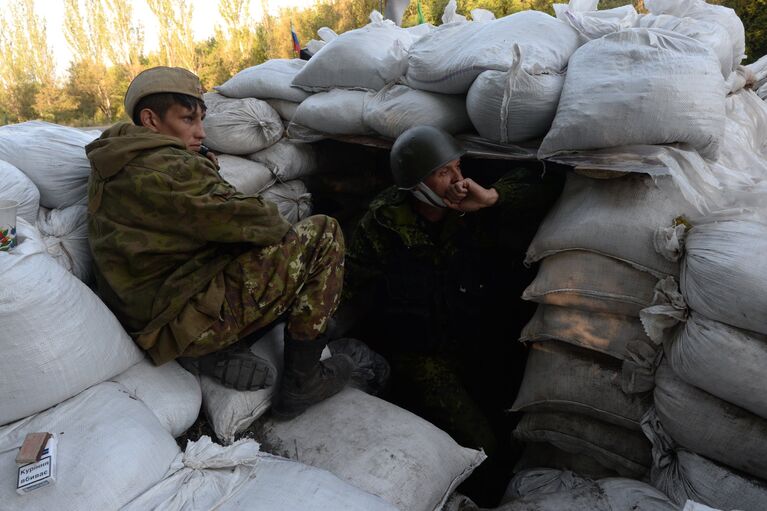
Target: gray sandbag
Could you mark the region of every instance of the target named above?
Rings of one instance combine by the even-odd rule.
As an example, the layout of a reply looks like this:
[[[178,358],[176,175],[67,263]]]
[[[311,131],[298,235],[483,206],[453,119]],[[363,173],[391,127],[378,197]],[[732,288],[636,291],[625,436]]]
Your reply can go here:
[[[767,368],[767,336],[729,326],[693,312],[675,338],[666,344],[665,350],[668,362],[676,375],[683,380],[717,397],[747,410],[763,418],[767,418],[767,396],[765,392],[765,368]]]
[[[624,393],[621,387],[621,364],[619,360],[599,353],[556,341],[535,342],[531,347],[521,387],[511,411],[547,411],[581,413],[629,429],[640,430],[639,421],[650,404],[647,396]]]
[[[307,61],[296,58],[292,59],[270,59],[258,65],[247,68],[239,72],[221,85],[213,88],[226,97],[235,98],[280,99],[299,103],[311,95],[311,94],[297,87],[293,87],[291,83],[297,73],[306,65]]]
[[[584,250],[569,250],[546,257],[542,260],[536,277],[523,293],[522,298],[540,303],[568,307],[588,311],[627,315],[638,317],[640,310],[650,305],[653,297],[653,290],[658,279],[646,272],[642,272],[620,260]]]
[[[619,476],[616,472],[604,466],[594,459],[584,453],[574,454],[560,449],[547,442],[527,442],[522,455],[514,467],[514,472],[544,467],[573,472],[581,476],[596,479]]]
[[[237,156],[225,154],[217,155],[220,166],[219,173],[222,178],[234,187],[237,191],[247,195],[253,195],[258,194],[268,188],[276,182],[276,178],[267,166],[261,163]]]
[[[686,215],[691,216],[695,214],[694,208],[686,202],[670,177],[653,177],[642,174],[634,174],[610,180],[596,180],[569,172],[562,194],[539,228],[528,250],[525,262],[529,264],[556,253],[571,250],[586,250],[619,259],[638,269],[649,272],[659,278],[680,273],[678,263],[670,261],[655,251],[654,242],[657,229],[672,225],[675,218]]]
[[[282,137],[284,130],[282,121],[276,111],[265,102],[254,98],[245,98],[222,101],[209,110],[204,120],[204,127],[206,135],[204,142],[209,148],[217,152],[236,155],[243,155],[253,153],[263,149],[275,143]]]
[[[676,376],[668,365],[663,363],[656,373],[656,386],[654,392],[655,408],[662,427],[678,445],[718,462],[762,479],[767,478],[767,421],[738,406],[731,404],[686,383]]]
[[[305,184],[299,179],[289,181],[276,183],[261,193],[262,197],[267,200],[276,204],[280,213],[289,223],[294,224],[310,216],[312,211],[312,198]]]
[[[639,478],[646,474],[651,464],[651,448],[647,438],[640,432],[613,425],[584,415],[549,412],[532,412],[525,414],[514,430],[515,438],[527,442],[548,442],[562,450],[576,454],[584,454],[594,459],[602,465],[613,470],[621,476]]]

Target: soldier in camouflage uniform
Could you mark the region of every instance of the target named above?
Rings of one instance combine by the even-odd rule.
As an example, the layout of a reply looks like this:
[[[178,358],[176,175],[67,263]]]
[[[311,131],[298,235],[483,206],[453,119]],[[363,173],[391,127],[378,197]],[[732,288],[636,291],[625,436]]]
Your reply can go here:
[[[327,340],[324,333],[340,297],[343,275],[343,236],[334,218],[313,216],[291,227],[279,214],[276,206],[259,197],[240,194],[219,176],[212,154],[201,155],[205,109],[198,77],[180,68],[158,67],[140,73],[129,86],[125,100],[126,110],[136,124],[121,123],[111,127],[85,149],[93,167],[89,182],[89,241],[94,258],[99,294],[138,343],[158,365],[180,357],[190,367],[237,389],[256,389],[275,383],[275,368],[249,351],[248,336],[278,319],[285,318],[285,372],[273,409],[276,415],[290,418],[342,388],[352,372],[351,358],[340,354],[320,363],[319,358]]]
[[[504,409],[510,407],[514,394],[514,368],[521,374],[524,353],[507,346],[514,344],[515,311],[510,307],[520,294],[509,295],[515,273],[522,273],[521,261],[511,261],[508,254],[523,252],[528,241],[517,226],[536,227],[529,213],[545,211],[561,190],[562,178],[554,173],[541,174],[523,166],[512,169],[488,189],[463,176],[459,164],[464,151],[450,135],[435,128],[420,125],[405,132],[395,141],[391,153],[391,164],[395,185],[376,196],[358,225],[347,248],[345,284],[338,322],[349,329],[350,317],[358,319],[353,332],[386,357],[391,366],[392,389],[390,399],[433,422],[463,445],[484,448],[489,457],[477,473],[480,478],[496,477],[498,489],[502,491],[509,478],[498,458],[501,444],[508,442],[511,430],[497,426]],[[503,392],[510,402],[500,404],[489,398]],[[488,494],[486,481],[481,481],[478,494]]]

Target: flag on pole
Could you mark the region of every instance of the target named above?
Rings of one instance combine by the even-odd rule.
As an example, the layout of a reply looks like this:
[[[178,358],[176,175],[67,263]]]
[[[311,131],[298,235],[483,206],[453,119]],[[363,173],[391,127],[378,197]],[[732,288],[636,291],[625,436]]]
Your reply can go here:
[[[291,35],[293,47],[293,50],[297,53],[295,54],[300,54],[301,48],[298,37],[295,31],[291,19],[290,25]]]
[[[421,3],[420,0],[418,0],[417,5],[417,24],[421,24],[425,23],[425,21],[421,7]]]

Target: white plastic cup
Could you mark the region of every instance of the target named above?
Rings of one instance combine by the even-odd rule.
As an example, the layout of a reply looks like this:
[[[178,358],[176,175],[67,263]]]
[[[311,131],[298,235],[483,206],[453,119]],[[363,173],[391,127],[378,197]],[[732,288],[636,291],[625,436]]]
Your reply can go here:
[[[0,199],[0,251],[8,251],[16,246],[16,214],[19,203],[12,200],[6,200]]]

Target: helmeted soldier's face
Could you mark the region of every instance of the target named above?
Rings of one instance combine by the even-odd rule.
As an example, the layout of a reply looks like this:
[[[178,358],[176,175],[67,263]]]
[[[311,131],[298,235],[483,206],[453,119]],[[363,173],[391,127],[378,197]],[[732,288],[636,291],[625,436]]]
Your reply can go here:
[[[162,118],[150,111],[153,115],[150,117],[148,122],[143,122],[144,126],[150,129],[154,132],[179,138],[184,144],[189,151],[198,152],[205,137],[205,132],[203,126],[203,121],[205,114],[198,106],[193,110],[178,104],[174,104],[167,111],[164,117]]]
[[[444,166],[436,170],[423,179],[423,183],[425,184],[440,197],[444,198],[449,187],[454,183],[463,179],[460,167],[460,159],[454,159]]]

